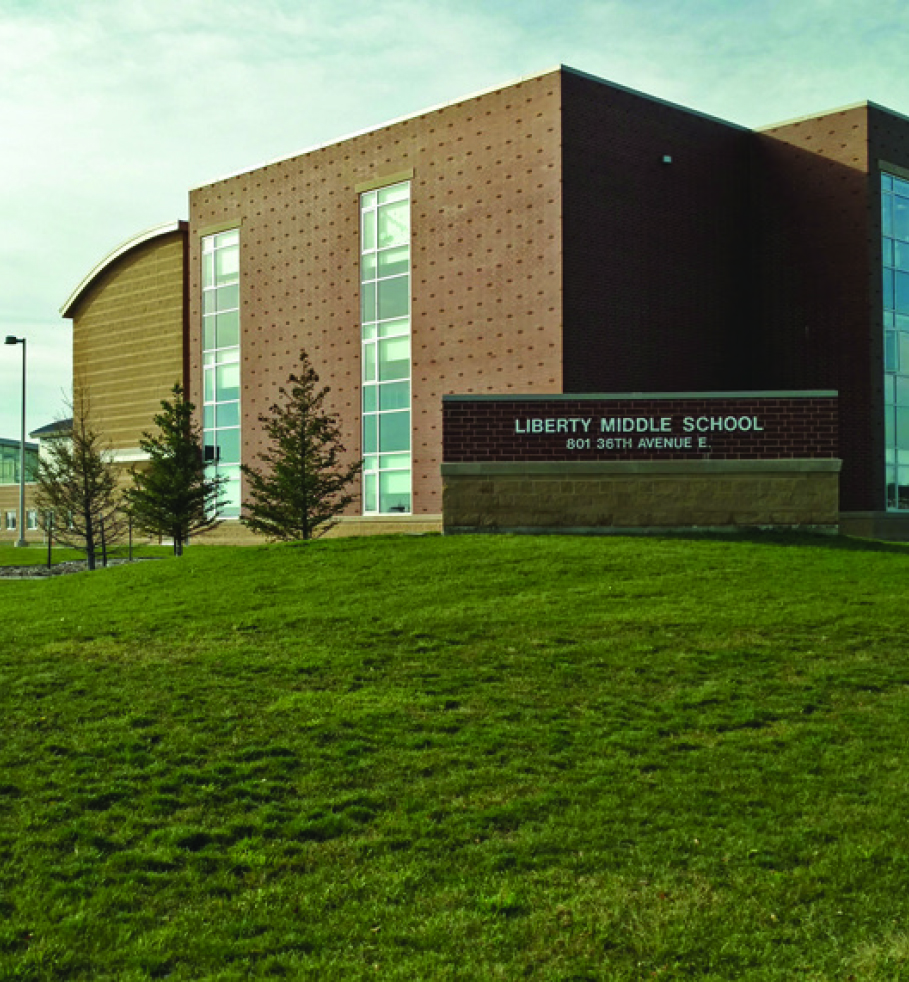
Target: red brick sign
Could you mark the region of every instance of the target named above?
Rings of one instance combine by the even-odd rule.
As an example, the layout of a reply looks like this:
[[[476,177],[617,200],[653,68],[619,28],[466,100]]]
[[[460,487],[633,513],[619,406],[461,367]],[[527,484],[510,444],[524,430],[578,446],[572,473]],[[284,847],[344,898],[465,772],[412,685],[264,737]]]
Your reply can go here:
[[[445,462],[518,461],[724,459],[779,459],[834,458],[838,456],[837,393],[817,392],[658,394],[620,396],[549,396],[545,397],[443,396],[444,456]]]

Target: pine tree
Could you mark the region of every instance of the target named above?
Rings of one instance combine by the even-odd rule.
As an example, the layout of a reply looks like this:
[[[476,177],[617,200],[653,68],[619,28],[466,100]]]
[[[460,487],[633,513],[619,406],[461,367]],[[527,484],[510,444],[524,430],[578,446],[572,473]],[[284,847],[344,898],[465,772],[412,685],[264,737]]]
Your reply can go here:
[[[360,471],[362,463],[341,464],[345,452],[336,420],[323,409],[328,387],[319,388],[319,378],[305,352],[301,352],[299,373],[290,376],[286,387],[279,388],[279,402],[258,418],[269,440],[269,447],[257,457],[265,466],[263,471],[244,464],[241,468],[247,479],[249,498],[244,504],[243,522],[252,530],[278,540],[308,540],[323,534],[336,524],[334,519],[354,498],[344,491]]]
[[[181,556],[189,536],[209,530],[220,524],[219,511],[222,505],[221,489],[224,479],[206,477],[200,431],[193,420],[194,405],[186,399],[182,386],[178,383],[172,388],[172,398],[161,402],[162,411],[153,417],[158,433],[143,432],[139,447],[148,455],[148,462],[143,468],[132,472],[133,487],[126,492],[127,502],[136,525],[147,532],[172,538],[175,555]]]
[[[111,452],[90,422],[87,401],[84,393],[79,393],[72,403],[72,421],[70,430],[61,425],[59,433],[45,442],[34,479],[37,485],[35,503],[45,514],[45,520],[53,514],[56,542],[84,552],[89,570],[95,570],[99,545],[106,565],[106,549],[121,535],[125,525],[118,488],[117,471]]]

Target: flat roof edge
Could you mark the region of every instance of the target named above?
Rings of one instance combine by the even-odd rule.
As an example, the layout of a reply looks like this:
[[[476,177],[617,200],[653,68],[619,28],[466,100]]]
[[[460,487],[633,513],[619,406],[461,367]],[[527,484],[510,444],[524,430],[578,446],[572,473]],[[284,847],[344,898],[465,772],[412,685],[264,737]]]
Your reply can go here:
[[[145,230],[132,237],[119,245],[94,266],[91,270],[80,282],[60,308],[61,317],[67,318],[71,317],[73,308],[90,284],[106,269],[124,255],[141,245],[156,238],[179,231],[188,229],[188,222],[183,219],[162,224]]]
[[[616,90],[639,97],[647,101],[673,109],[699,118],[718,123],[736,130],[750,132],[752,128],[744,126],[716,116],[644,92],[586,72],[563,65],[559,67],[563,72],[605,85]]]
[[[546,402],[599,401],[662,400],[769,399],[824,398],[838,398],[838,390],[766,390],[739,391],[679,392],[581,393],[520,394],[451,394],[442,396],[442,402]]]
[[[755,128],[755,132],[761,133],[778,128],[816,120],[821,118],[862,108],[872,107],[879,109],[885,108],[867,101],[858,102],[783,120]]]

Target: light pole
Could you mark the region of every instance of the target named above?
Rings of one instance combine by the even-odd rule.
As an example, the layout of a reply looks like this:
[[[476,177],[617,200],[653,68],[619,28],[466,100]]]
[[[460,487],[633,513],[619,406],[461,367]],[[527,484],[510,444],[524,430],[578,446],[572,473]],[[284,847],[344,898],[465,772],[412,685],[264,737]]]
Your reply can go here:
[[[27,546],[25,535],[26,518],[25,509],[25,463],[26,403],[26,339],[8,335],[5,339],[5,345],[22,344],[22,374],[21,393],[22,397],[19,479],[19,510],[17,524],[19,532],[19,538],[15,544],[18,548]]]

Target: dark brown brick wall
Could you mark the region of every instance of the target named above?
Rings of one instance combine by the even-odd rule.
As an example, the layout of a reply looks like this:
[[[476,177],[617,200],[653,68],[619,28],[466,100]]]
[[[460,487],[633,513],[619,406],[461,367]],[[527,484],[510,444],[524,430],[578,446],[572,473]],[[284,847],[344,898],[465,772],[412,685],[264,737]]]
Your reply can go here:
[[[564,253],[564,392],[726,390],[742,388],[753,336],[752,309],[746,289],[752,243],[749,219],[749,132],[567,71],[563,77]],[[672,156],[672,164],[661,163],[664,154]]]
[[[229,222],[241,225],[243,459],[250,462],[261,447],[257,416],[268,408],[305,347],[324,382],[330,385],[329,408],[340,417],[346,447],[354,457],[360,453],[360,347],[359,326],[358,185],[412,169],[413,420],[414,512],[440,513],[441,395],[452,392],[558,391],[561,385],[560,98],[559,73],[548,74],[195,190],[191,193],[190,316],[191,394],[200,402],[199,237],[207,228]]]
[[[755,236],[760,245],[754,294],[760,309],[759,339],[753,367],[753,385],[769,387],[836,388],[840,395],[840,440],[844,462],[841,478],[841,503],[844,510],[883,508],[881,481],[875,478],[880,451],[875,448],[874,435],[882,416],[872,394],[876,384],[870,362],[874,332],[870,316],[871,202],[868,171],[868,115],[864,106],[771,128],[755,136]]]
[[[582,400],[485,400],[445,399],[444,404],[444,459],[447,464],[490,461],[667,460],[705,458],[731,460],[837,458],[837,398],[828,396],[797,397],[786,394],[779,397],[738,397],[659,399],[637,398]],[[670,432],[655,430],[622,432],[621,437],[633,444],[630,449],[608,445],[618,434],[600,431],[600,418],[672,419]],[[682,424],[685,418],[756,419],[762,430],[741,428],[731,431],[695,429],[686,434]],[[587,431],[580,423],[573,433],[517,433],[517,426],[527,430],[531,420],[551,420],[572,418],[593,420]],[[690,449],[650,449],[639,444],[642,439],[687,437],[692,436]],[[698,443],[700,437],[706,437],[706,447]],[[598,438],[603,438],[605,446],[597,447]]]

